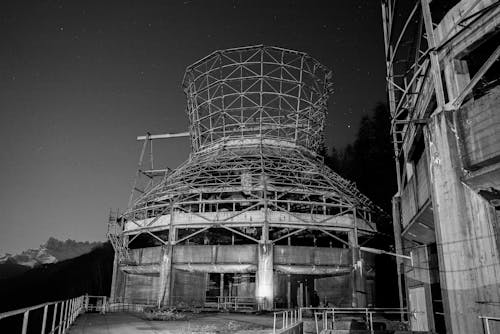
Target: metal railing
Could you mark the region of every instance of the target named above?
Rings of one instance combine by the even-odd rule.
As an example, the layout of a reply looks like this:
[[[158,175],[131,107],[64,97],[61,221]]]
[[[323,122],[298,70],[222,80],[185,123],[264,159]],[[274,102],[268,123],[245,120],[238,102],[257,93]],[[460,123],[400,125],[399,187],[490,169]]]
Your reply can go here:
[[[260,309],[260,304],[258,298],[252,297],[248,297],[226,296],[217,296],[217,308],[226,310],[231,309],[231,310],[246,309],[250,308],[253,309]]]
[[[339,308],[331,307],[333,308],[315,307],[301,307],[299,310],[299,316],[301,320],[306,313],[310,313],[314,317],[316,329],[316,333],[320,333],[319,326],[320,322],[322,325],[322,330],[334,329],[333,327],[335,322],[342,316],[351,316],[360,317],[365,324],[366,328],[370,333],[374,333],[374,316],[402,315],[408,315],[412,314],[405,309],[395,308]],[[406,325],[407,325],[407,322],[398,321]]]
[[[481,318],[483,322],[483,328],[485,332],[485,334],[491,334],[489,323],[489,321],[496,321],[500,322],[500,317],[493,317],[483,316],[479,316],[480,320]]]
[[[273,334],[275,334],[290,328],[294,326],[302,320],[301,313],[299,309],[294,309],[290,310],[286,310],[282,311],[274,312],[273,319]],[[281,328],[280,326],[281,323]]]
[[[11,318],[17,315],[23,315],[22,326],[20,332],[23,334],[27,334],[30,315],[35,311],[43,309],[43,314],[40,326],[40,332],[43,334],[50,328],[49,334],[64,334],[78,316],[80,314],[85,310],[85,304],[84,300],[85,296],[82,296],[71,299],[46,303],[20,309],[6,312],[0,314],[0,320],[2,319]],[[51,319],[48,319],[49,311],[51,311]]]
[[[105,313],[108,308],[108,298],[105,296],[99,296],[85,295],[84,298],[84,310],[87,312],[98,312],[102,314],[106,314]]]

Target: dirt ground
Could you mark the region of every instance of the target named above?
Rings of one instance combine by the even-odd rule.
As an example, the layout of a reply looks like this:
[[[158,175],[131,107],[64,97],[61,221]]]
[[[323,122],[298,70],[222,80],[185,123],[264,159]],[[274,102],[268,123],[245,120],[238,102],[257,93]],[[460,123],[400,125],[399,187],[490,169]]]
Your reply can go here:
[[[245,334],[253,333],[264,334],[272,333],[273,319],[273,315],[257,315],[230,313],[201,313],[190,316],[189,320],[165,321],[151,321],[147,319],[139,314],[129,313],[109,313],[104,315],[98,314],[84,314],[79,317],[68,333],[75,334],[130,334],[134,333],[149,334],[199,334],[203,333],[212,334],[228,334],[232,333]]]

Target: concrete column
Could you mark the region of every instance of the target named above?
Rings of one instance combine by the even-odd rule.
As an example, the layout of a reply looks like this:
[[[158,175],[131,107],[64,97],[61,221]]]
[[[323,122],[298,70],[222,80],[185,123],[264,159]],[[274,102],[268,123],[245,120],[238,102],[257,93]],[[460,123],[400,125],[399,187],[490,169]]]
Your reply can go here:
[[[271,243],[262,243],[258,245],[258,263],[256,279],[256,297],[261,306],[263,310],[273,310],[274,290],[273,263],[273,247]]]
[[[159,286],[158,299],[157,303],[159,307],[171,304],[171,296],[172,274],[172,261],[173,245],[162,246],[161,262],[160,269],[160,281]]]
[[[224,296],[224,274],[222,273],[220,273],[220,279],[219,294],[222,299]]]
[[[352,307],[367,307],[366,298],[366,277],[364,271],[364,266],[362,258],[361,259],[360,249],[358,245],[357,238],[355,231],[348,231],[348,236],[351,247],[352,257],[352,261],[353,269],[351,273],[352,300]]]
[[[457,139],[457,128],[453,112],[441,111],[431,117],[425,131],[426,148],[428,152],[434,217],[441,286],[447,332],[456,334],[483,333],[482,323],[478,315],[500,316],[499,306],[492,301],[500,301],[500,262],[499,251],[495,239],[494,226],[498,224],[495,210],[490,204],[460,180],[463,174],[461,157]]]
[[[400,212],[401,198],[398,194],[392,198],[393,223],[393,227],[395,243],[395,250],[396,254],[403,255],[402,245],[401,228],[401,216]],[[403,292],[404,268],[402,259],[400,257],[396,257],[396,261],[398,280],[398,288],[399,306],[401,309],[404,308]],[[400,316],[401,321],[404,321],[404,315],[402,312]]]
[[[115,302],[117,285],[117,277],[119,268],[118,267],[118,256],[116,252],[115,251],[113,264],[112,281],[110,295],[110,302]]]
[[[287,276],[287,306],[289,309],[292,308],[291,291],[291,277],[289,273]]]

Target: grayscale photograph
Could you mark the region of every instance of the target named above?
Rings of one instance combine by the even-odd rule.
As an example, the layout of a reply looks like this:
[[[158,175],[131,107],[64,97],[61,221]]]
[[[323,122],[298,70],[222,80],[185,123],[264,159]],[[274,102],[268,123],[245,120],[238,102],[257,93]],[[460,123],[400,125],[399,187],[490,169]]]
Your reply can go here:
[[[500,334],[500,0],[5,0],[0,2],[0,172],[0,334]]]

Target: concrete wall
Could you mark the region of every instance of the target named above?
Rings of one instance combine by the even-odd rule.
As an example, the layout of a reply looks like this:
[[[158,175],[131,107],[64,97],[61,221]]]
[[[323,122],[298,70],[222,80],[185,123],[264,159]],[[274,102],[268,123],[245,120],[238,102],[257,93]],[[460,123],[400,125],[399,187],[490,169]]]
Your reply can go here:
[[[281,301],[282,306],[287,306],[289,293],[292,305],[297,305],[297,292],[301,281],[304,285],[304,296],[309,295],[316,289],[322,302],[326,298],[330,305],[351,307],[352,303],[352,251],[347,248],[334,248],[283,246],[273,246],[270,250],[273,261],[272,292],[276,302]],[[172,304],[200,305],[204,303],[207,286],[207,272],[247,273],[256,273],[257,267],[258,245],[177,245],[173,247],[173,269],[171,293]],[[128,274],[118,270],[115,291],[117,298],[124,297],[130,302],[144,303],[149,301],[153,303],[160,293],[159,280],[159,270],[162,259],[162,251],[161,247],[130,250],[132,257],[143,270]],[[243,285],[233,288],[233,292],[242,297],[256,297],[256,282],[248,282],[247,286]],[[364,272],[370,271],[370,279],[373,279],[374,256],[364,254],[365,265]],[[374,300],[373,291],[367,287],[367,298],[369,303]],[[288,274],[290,274],[290,291],[288,292]]]
[[[461,181],[462,174],[461,163],[452,114],[447,112],[441,112],[431,118],[426,136],[426,145],[428,149],[430,163],[429,167],[432,184],[433,204],[440,273],[440,277],[447,330],[451,333],[482,333],[482,325],[478,315],[500,316],[498,304],[500,300],[500,259],[495,233],[498,224],[496,211],[490,204]]]
[[[159,275],[145,275],[127,274],[126,278],[126,282],[124,298],[126,302],[130,303],[145,304],[155,304],[158,296],[159,286]]]
[[[172,291],[172,305],[191,306],[202,306],[205,301],[205,295],[207,287],[207,273],[200,273],[188,272],[180,270],[174,270],[173,278],[174,276]]]
[[[500,86],[497,86],[487,94],[460,109],[460,114],[461,136],[463,140],[465,159],[469,168],[480,167],[493,160],[496,162],[500,160]]]

